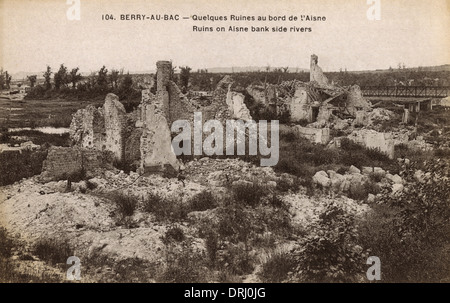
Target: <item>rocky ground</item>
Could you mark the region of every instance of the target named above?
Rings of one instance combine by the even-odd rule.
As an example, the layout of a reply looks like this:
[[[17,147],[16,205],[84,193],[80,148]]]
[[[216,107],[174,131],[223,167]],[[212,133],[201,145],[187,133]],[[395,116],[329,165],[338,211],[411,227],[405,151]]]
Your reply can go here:
[[[182,181],[174,178],[170,179],[155,175],[144,177],[132,172],[128,175],[120,171],[106,171],[103,177],[89,180],[73,183],[71,191],[67,192],[66,181],[52,182],[41,184],[36,176],[2,188],[0,195],[0,211],[1,225],[5,227],[14,238],[25,241],[20,250],[14,252],[13,259],[23,259],[23,255],[29,256],[29,260],[20,264],[19,271],[23,266],[38,272],[45,267],[47,271],[63,277],[69,265],[61,264],[50,266],[33,253],[33,245],[43,239],[57,239],[70,245],[75,256],[80,257],[84,270],[83,281],[117,281],[117,269],[115,265],[130,262],[143,262],[157,270],[165,266],[169,246],[164,243],[164,236],[175,223],[156,220],[154,214],[143,211],[140,205],[132,215],[125,218],[119,216],[117,208],[107,197],[112,191],[122,191],[144,200],[147,193],[156,193],[165,197],[176,197],[185,202],[195,195],[207,189],[217,196],[222,196],[234,185],[244,182],[263,182],[266,187],[275,192],[278,180],[295,178],[286,174],[281,175],[274,172],[272,168],[260,168],[236,159],[215,159],[203,158],[199,160],[186,163],[186,179]],[[293,227],[305,230],[317,219],[317,215],[332,198],[324,196],[312,197],[303,194],[301,187],[299,191],[288,191],[282,195],[282,200],[287,204]],[[200,251],[205,251],[205,240],[199,236],[198,223],[205,218],[212,219],[217,209],[190,212],[185,219],[177,222],[176,226],[182,230],[191,248]],[[343,196],[332,200],[342,205],[352,214],[364,212],[368,207]],[[276,246],[270,250],[291,249],[296,244],[295,238],[278,237]],[[258,281],[255,273],[259,267],[255,266],[254,272],[239,277],[244,281]],[[255,249],[254,254],[258,256],[260,264],[269,253],[267,250]],[[136,277],[134,281],[155,281],[155,276],[150,275]],[[88,189],[93,183],[96,189]]]

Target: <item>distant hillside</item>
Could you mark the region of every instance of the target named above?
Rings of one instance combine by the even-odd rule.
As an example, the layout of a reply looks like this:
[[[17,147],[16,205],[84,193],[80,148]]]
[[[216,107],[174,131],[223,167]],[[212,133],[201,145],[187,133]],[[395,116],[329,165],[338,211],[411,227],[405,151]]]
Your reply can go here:
[[[244,67],[219,67],[207,68],[208,72],[213,73],[232,73],[247,72],[251,72],[266,71],[266,67],[264,66],[246,66]],[[296,72],[309,71],[309,69],[293,67],[289,67],[288,70],[290,72]],[[271,72],[272,71],[276,69],[280,69],[284,67],[270,67]]]

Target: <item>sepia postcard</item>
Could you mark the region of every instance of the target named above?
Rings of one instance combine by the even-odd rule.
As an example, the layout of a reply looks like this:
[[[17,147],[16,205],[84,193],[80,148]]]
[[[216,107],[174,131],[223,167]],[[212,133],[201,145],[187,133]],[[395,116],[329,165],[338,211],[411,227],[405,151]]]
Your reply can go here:
[[[276,283],[449,283],[450,275],[450,1],[446,0],[210,0],[0,0],[0,283],[203,283],[184,287],[178,296],[180,300],[187,298],[226,299],[267,299],[267,288]],[[222,292],[218,287],[225,282],[233,286]]]

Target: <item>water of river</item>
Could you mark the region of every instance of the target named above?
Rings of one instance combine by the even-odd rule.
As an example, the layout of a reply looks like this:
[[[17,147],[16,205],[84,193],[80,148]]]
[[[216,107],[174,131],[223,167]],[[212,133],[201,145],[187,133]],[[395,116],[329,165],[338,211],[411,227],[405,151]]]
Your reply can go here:
[[[50,134],[62,134],[67,133],[69,132],[69,128],[64,128],[46,127],[39,127],[33,128],[25,127],[23,128],[9,128],[8,131],[11,132],[26,130],[32,130],[39,131],[43,133]]]

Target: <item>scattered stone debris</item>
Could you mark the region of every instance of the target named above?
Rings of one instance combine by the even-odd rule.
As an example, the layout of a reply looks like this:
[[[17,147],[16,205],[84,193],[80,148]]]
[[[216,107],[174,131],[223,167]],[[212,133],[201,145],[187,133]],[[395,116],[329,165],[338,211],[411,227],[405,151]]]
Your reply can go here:
[[[15,152],[22,153],[22,151],[27,150],[35,150],[40,149],[40,146],[35,144],[34,145],[32,141],[21,142],[18,146],[11,146],[7,144],[0,144],[0,153],[7,152]]]

